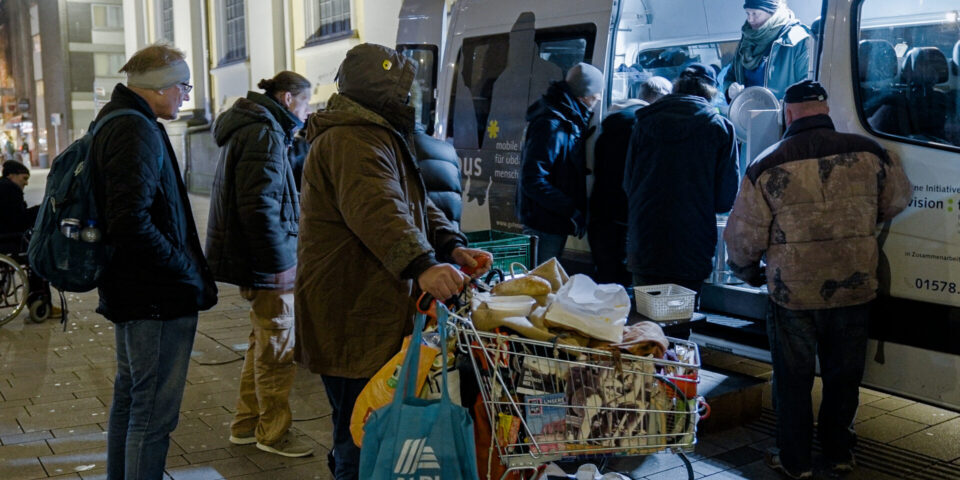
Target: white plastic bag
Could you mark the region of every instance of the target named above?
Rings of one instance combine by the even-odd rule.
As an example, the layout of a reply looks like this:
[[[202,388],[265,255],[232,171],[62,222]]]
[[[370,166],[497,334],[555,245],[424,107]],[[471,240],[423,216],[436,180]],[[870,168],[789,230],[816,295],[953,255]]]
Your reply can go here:
[[[547,309],[545,320],[552,325],[578,331],[590,337],[605,341],[617,343],[622,341],[622,334],[631,306],[626,290],[620,284],[597,284],[586,275],[578,274],[572,276],[557,292],[556,297]]]

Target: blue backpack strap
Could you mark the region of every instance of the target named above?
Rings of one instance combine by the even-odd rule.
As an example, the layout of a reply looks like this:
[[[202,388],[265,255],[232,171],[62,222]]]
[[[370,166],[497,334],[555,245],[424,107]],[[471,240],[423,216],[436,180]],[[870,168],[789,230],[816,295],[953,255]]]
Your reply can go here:
[[[141,112],[141,111],[129,108],[121,108],[110,112],[105,115],[100,119],[95,122],[92,129],[89,133],[93,137],[95,136],[102,126],[106,125],[109,121],[117,117],[128,115],[133,115],[141,117],[148,122],[152,122],[153,121]],[[163,162],[163,158],[162,154],[158,158],[158,169],[162,168]]]

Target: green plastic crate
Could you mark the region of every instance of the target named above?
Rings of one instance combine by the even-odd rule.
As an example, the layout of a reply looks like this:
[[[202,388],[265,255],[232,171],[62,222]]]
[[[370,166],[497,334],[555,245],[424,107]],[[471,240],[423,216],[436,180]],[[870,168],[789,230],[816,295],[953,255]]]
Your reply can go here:
[[[527,235],[491,230],[466,232],[470,247],[484,250],[490,252],[494,258],[492,268],[497,268],[508,274],[510,265],[515,262],[523,264],[528,270],[534,267],[533,237]]]

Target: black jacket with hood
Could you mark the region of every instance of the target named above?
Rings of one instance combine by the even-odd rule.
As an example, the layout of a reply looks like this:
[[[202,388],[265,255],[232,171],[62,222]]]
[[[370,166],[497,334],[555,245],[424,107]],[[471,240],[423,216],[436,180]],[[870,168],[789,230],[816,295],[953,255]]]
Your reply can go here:
[[[303,124],[285,108],[269,96],[250,91],[246,98],[240,99],[217,119],[214,126],[214,138],[221,149],[211,196],[206,245],[207,260],[217,280],[249,288],[272,289],[289,289],[293,287],[293,275],[277,275],[297,267],[297,238],[299,230],[299,198],[291,162],[288,158],[295,132]]]
[[[100,129],[92,144],[91,154],[95,160],[95,178],[104,220],[105,239],[115,250],[99,287],[100,302],[97,311],[113,322],[141,319],[175,319],[211,308],[217,301],[217,288],[203,255],[188,197],[172,146],[162,124],[154,120],[148,121],[136,115],[123,115],[112,120]],[[156,117],[147,101],[122,84],[116,84],[111,98],[98,115],[98,119],[119,108],[136,109],[152,120]]]
[[[738,150],[733,125],[718,113],[716,107],[700,97],[673,94],[637,111],[624,173],[623,187],[628,197],[628,268],[635,274],[691,280],[703,280],[710,274],[717,235],[715,214],[730,211],[736,196],[738,179]]]
[[[585,140],[584,135],[592,113],[574,97],[565,81],[553,82],[542,98],[528,108],[526,118],[528,122],[522,154],[520,181],[517,188],[517,201],[516,212],[522,224],[540,231],[553,234],[581,234],[585,231],[586,213],[587,209]]]

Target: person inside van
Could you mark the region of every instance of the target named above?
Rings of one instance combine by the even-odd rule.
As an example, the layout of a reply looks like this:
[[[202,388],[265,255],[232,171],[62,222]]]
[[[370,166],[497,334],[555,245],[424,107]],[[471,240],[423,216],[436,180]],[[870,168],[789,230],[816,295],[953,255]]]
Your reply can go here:
[[[630,286],[631,278],[626,268],[627,198],[622,186],[624,167],[631,134],[638,110],[669,94],[672,88],[671,82],[664,77],[652,76],[639,84],[639,98],[629,99],[622,103],[611,106],[611,113],[601,123],[601,133],[595,144],[594,188],[590,198],[587,236],[596,270],[594,279],[599,283],[619,283]]]
[[[523,226],[523,234],[539,236],[538,259],[542,261],[562,255],[569,234],[582,238],[586,232],[586,215],[587,205],[585,141],[587,129],[595,107],[600,100],[604,79],[601,71],[588,63],[579,63],[570,69],[563,81],[552,83],[543,97],[528,108],[526,119],[528,123],[522,152],[520,180],[517,187],[516,213]]]
[[[730,211],[737,193],[738,171],[738,149],[733,124],[719,114],[712,101],[717,94],[717,82],[714,68],[693,62],[674,81],[672,93],[637,111],[623,175],[623,188],[627,196],[627,261],[635,286],[672,283],[699,292],[703,281],[710,275],[717,236],[715,214]]]
[[[725,93],[729,102],[745,88],[755,86],[765,87],[772,91],[778,99],[783,97],[785,90],[791,85],[807,78],[809,67],[809,51],[812,47],[813,38],[808,27],[802,24],[787,6],[785,0],[746,0],[743,7],[746,14],[746,21],[742,27],[742,36],[732,64],[725,74],[721,91]]]

